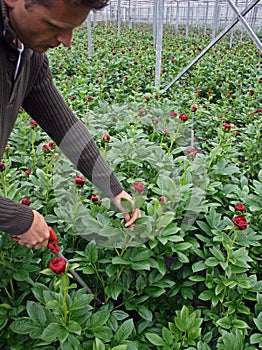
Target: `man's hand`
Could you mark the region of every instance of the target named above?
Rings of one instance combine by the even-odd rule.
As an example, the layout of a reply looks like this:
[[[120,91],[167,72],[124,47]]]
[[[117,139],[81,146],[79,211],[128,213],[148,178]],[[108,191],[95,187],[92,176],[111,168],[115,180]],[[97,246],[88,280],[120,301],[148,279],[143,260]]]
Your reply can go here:
[[[132,208],[134,206],[134,202],[132,198],[128,193],[123,190],[122,192],[115,197],[114,198],[114,202],[117,207],[124,213],[124,217],[126,222],[125,227],[128,227],[133,228],[136,220],[141,217],[140,209],[139,208],[135,209],[134,210],[132,213],[125,211],[121,204],[121,199],[127,199],[132,204]]]
[[[17,240],[18,244],[30,248],[38,249],[42,247],[46,247],[48,243],[50,234],[48,226],[44,219],[44,217],[40,214],[37,211],[33,210],[34,218],[31,227],[24,233],[16,237],[20,238],[18,239]]]

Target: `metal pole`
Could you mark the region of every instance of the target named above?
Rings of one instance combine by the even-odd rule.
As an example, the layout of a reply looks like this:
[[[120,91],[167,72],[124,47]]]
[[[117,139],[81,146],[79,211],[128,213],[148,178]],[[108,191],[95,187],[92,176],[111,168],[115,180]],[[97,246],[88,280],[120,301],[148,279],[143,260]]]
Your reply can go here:
[[[86,20],[87,24],[88,36],[88,56],[91,57],[92,55],[92,36],[91,19],[91,14],[90,12]]]
[[[237,7],[231,0],[228,0],[228,2],[231,7],[237,15],[238,18],[247,31],[250,36],[257,46],[260,51],[262,52],[262,44],[259,39],[250,26],[243,16],[242,16]]]
[[[157,17],[158,1],[156,0],[154,0],[153,7],[153,40],[154,44],[156,44],[157,28]]]
[[[178,33],[178,29],[179,19],[179,2],[177,2],[176,11],[176,31],[175,29],[176,35]]]
[[[213,17],[212,34],[212,39],[214,39],[215,38],[218,25],[218,14],[219,0],[216,0],[215,5],[214,11],[213,13]]]
[[[132,20],[131,15],[131,0],[129,0],[129,4],[128,15],[128,28],[131,29],[132,25],[131,18]]]
[[[118,19],[118,37],[120,37],[121,21],[121,6],[120,1],[122,0],[118,0],[117,14],[118,16],[117,15]]]
[[[189,26],[190,10],[190,0],[188,0],[187,3],[187,10],[186,25],[186,39],[188,39],[189,30]]]
[[[234,27],[231,32],[230,39],[230,45],[229,43],[230,50],[233,46],[233,42],[234,32],[235,32]],[[237,5],[238,1],[238,0],[235,0]]]
[[[209,6],[209,2],[207,2],[206,5],[206,11],[205,18],[204,31],[204,35],[208,34],[207,33],[207,29],[208,17]]]
[[[161,66],[162,58],[162,48],[163,28],[163,20],[164,4],[164,0],[158,0],[157,3],[157,15],[156,13],[157,19],[157,24],[156,43],[156,56],[155,75],[155,87],[159,87],[160,83]]]
[[[235,18],[218,36],[211,41],[208,45],[196,58],[192,60],[192,62],[181,71],[162,91],[163,92],[167,91],[173,84],[177,81],[200,59],[207,53],[210,48],[211,48],[224,36],[238,23],[239,19]],[[250,3],[250,5],[245,8],[241,13],[243,16],[247,14],[260,0],[254,0],[254,1]]]

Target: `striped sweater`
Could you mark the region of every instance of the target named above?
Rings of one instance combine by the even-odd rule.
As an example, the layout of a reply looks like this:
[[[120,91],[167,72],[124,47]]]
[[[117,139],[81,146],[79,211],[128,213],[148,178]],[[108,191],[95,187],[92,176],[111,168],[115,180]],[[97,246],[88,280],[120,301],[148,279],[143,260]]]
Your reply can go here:
[[[24,109],[55,142],[63,152],[77,168],[85,176],[108,197],[113,197],[120,193],[123,189],[110,167],[100,154],[99,150],[85,126],[74,114],[66,104],[63,98],[53,83],[47,56],[41,53],[36,53],[26,46],[23,52],[17,77],[14,82],[14,78],[19,52],[12,43],[16,36],[10,25],[6,6],[4,0],[1,1],[0,25],[0,159],[2,158],[9,137],[17,117],[21,105]],[[32,209],[26,206],[0,196],[0,231],[12,234],[22,234],[30,228],[33,218]]]

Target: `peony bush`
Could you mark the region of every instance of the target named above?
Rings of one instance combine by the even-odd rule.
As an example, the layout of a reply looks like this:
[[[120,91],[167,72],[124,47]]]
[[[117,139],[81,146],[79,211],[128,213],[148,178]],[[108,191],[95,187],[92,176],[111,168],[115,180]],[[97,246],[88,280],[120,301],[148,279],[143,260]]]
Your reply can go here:
[[[67,261],[47,249],[31,250],[20,246],[6,234],[0,233],[1,252],[0,257],[0,349],[91,350],[146,350],[150,349],[205,350],[255,350],[262,347],[262,284],[261,280],[262,174],[261,168],[262,82],[261,69],[262,57],[250,39],[234,31],[235,43],[229,49],[229,37],[225,38],[212,49],[174,85],[166,93],[162,90],[210,41],[210,37],[194,31],[186,40],[183,28],[176,34],[171,27],[165,27],[160,90],[154,87],[155,48],[150,28],[144,25],[135,26],[131,29],[123,28],[121,38],[113,26],[97,25],[93,31],[93,56],[88,58],[86,28],[80,28],[77,32],[71,49],[59,48],[48,53],[55,81],[66,101],[88,127],[101,151],[143,214],[132,230],[125,228],[123,214],[72,166],[63,156],[56,145],[22,109],[0,165],[0,194],[40,211],[57,234],[60,248]],[[84,288],[69,271],[76,271],[89,288]],[[129,202],[122,202],[123,207],[130,211]]]

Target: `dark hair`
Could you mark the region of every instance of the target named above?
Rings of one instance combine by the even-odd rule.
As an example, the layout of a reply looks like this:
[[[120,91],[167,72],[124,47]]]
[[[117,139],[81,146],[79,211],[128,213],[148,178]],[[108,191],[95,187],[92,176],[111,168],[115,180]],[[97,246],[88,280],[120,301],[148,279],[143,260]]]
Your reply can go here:
[[[93,10],[99,10],[103,8],[108,5],[109,1],[110,0],[62,0],[66,3],[77,6],[84,6],[88,7]],[[25,3],[25,7],[28,9],[32,8],[35,5],[41,5],[48,8],[52,8],[53,5],[56,0],[26,0]]]

